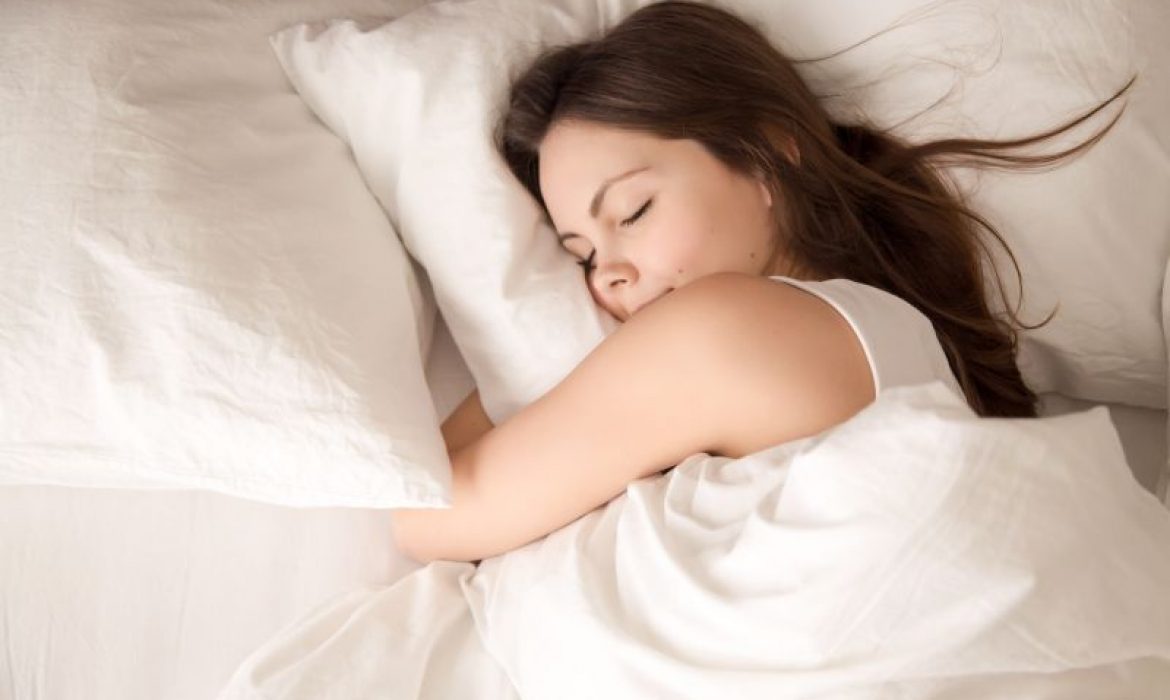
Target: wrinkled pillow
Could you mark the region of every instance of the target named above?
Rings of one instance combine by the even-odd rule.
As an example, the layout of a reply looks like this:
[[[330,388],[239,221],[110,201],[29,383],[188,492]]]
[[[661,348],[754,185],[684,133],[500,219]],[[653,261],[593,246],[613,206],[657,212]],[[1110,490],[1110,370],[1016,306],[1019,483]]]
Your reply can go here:
[[[0,6],[0,171],[0,251],[0,482],[147,489],[204,489],[286,506],[394,507],[449,504],[450,466],[423,370],[437,314],[432,294],[347,154],[291,91],[264,38],[274,30],[322,11],[306,2],[235,2],[176,18],[169,5],[141,0],[88,3],[65,12],[55,3],[19,0]],[[419,3],[348,1],[328,11],[408,11]]]
[[[434,3],[384,25],[341,20],[288,27],[270,40],[293,85],[321,120],[349,144],[369,186],[397,226],[408,250],[426,269],[442,314],[476,381],[488,416],[498,423],[557,384],[616,324],[594,304],[572,256],[559,248],[537,205],[508,171],[491,140],[511,82],[544,48],[596,37],[646,0],[475,0]],[[759,0],[729,0],[721,4],[753,21],[793,58],[826,57],[875,34],[871,40],[830,59],[798,65],[838,121],[865,119],[914,140],[951,135],[1010,139],[1056,125],[1085,111],[1118,89],[1141,63],[1119,8],[1086,0],[1056,6],[1039,0],[968,3]],[[1165,74],[1154,74],[1137,84],[1126,116],[1097,148],[1059,169],[1041,173],[953,172],[978,210],[997,225],[1020,261],[1024,280],[1023,319],[1038,323],[1060,302],[1059,314],[1050,324],[1021,334],[1020,365],[1026,379],[1037,392],[1057,391],[1079,398],[1157,407],[1166,406],[1166,355],[1159,310],[1162,266],[1170,246],[1170,157],[1163,120]],[[1053,151],[1105,124],[1115,111],[1044,148]],[[1015,273],[999,259],[1008,292],[1013,292]]]

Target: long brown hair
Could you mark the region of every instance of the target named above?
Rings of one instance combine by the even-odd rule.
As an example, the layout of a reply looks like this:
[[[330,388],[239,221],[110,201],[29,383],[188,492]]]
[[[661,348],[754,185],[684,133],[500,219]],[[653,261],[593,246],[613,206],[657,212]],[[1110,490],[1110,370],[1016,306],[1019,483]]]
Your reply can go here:
[[[1035,329],[1049,322],[1056,311],[1036,326],[1025,325],[1008,305],[1006,321],[993,315],[985,295],[983,257],[991,254],[980,232],[986,232],[1006,251],[1022,283],[1018,263],[1005,241],[987,220],[969,208],[935,164],[1038,168],[1080,152],[1100,140],[1122,114],[1077,146],[1049,155],[1028,155],[1010,152],[1055,136],[1089,119],[1127,90],[1134,79],[1096,107],[1068,123],[1031,137],[1004,141],[946,139],[913,145],[871,126],[835,124],[788,59],[749,23],[723,10],[693,2],[666,1],[636,11],[597,40],[546,51],[513,85],[498,137],[507,165],[543,207],[538,178],[538,146],[556,120],[583,120],[652,134],[665,139],[695,139],[734,171],[764,175],[776,201],[785,203],[784,221],[777,220],[777,243],[770,266],[783,255],[793,268],[779,273],[823,279],[842,277],[880,288],[907,300],[929,318],[970,406],[981,416],[1036,416],[1038,398],[1023,380],[1016,363],[1017,327]],[[1007,300],[998,271],[990,263],[1000,295]],[[784,155],[792,142],[800,156],[795,162]]]

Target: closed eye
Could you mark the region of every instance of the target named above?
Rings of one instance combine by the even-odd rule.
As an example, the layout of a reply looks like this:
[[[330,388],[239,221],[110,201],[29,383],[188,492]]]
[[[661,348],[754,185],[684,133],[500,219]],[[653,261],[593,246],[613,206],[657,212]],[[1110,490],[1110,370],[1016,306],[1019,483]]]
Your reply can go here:
[[[595,249],[586,259],[576,263],[582,267],[585,271],[587,277],[593,270],[592,262],[596,253]]]
[[[619,223],[624,226],[631,225],[641,218],[650,207],[653,202],[653,198],[649,198],[634,214]],[[596,254],[595,248],[586,259],[576,263],[584,269],[587,276],[595,269],[592,264]]]
[[[653,201],[653,198],[649,198],[633,215],[619,223],[623,226],[629,226],[638,220],[650,207]]]

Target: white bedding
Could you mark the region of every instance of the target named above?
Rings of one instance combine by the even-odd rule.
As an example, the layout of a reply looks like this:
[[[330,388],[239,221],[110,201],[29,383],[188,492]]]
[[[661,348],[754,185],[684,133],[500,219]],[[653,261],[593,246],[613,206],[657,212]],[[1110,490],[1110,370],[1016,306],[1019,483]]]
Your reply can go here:
[[[291,92],[264,39],[279,26],[325,13],[406,12],[420,0],[252,0],[176,3],[165,0],[5,0],[0,3],[0,376],[0,483],[144,489],[204,489],[285,506],[384,508],[448,503],[451,473],[423,372],[436,310],[405,250],[348,156]]]
[[[214,696],[242,660],[282,628],[332,597],[366,586],[389,584],[420,566],[396,551],[387,510],[336,508],[287,508],[205,491],[148,491],[30,486],[0,486],[0,699],[9,700],[205,700]],[[438,409],[446,416],[471,389],[471,379],[444,330],[432,351],[426,372]]]
[[[1159,698],[1170,684],[1170,513],[1133,479],[1105,408],[1035,420],[979,419],[952,391],[937,383],[892,389],[853,419],[818,436],[782,444],[736,460],[696,453],[665,475],[639,480],[604,507],[525,547],[473,565],[439,562],[384,588],[355,592],[318,609],[310,620],[286,629],[246,661],[220,699],[281,698],[453,697],[421,687],[406,669],[434,669],[435,676],[479,690],[463,697],[584,698],[1058,698]]]
[[[82,697],[100,700],[205,700],[215,695],[245,658],[313,611],[361,591],[387,593],[387,586],[419,567],[395,551],[387,512],[361,509],[290,509],[199,491],[158,492],[25,486],[0,489],[0,697],[28,700],[56,700]],[[427,371],[440,413],[447,415],[472,388],[472,378],[440,322]],[[1144,465],[1149,473],[1164,463],[1166,412],[1112,406],[1112,414],[1131,454],[1163,456]],[[377,603],[372,597],[349,597],[350,607]],[[1147,413],[1157,413],[1159,421],[1139,420]]]
[[[391,586],[418,567],[395,551],[386,511],[357,509],[290,509],[199,491],[152,492],[36,486],[0,486],[0,698],[26,700],[92,699],[143,700],[204,700],[213,697],[247,656],[291,636],[314,610],[352,615],[350,643],[367,642],[367,650],[387,668],[413,668],[424,692],[440,693],[447,663],[458,663],[462,672],[452,680],[507,698],[498,665],[484,663],[486,651],[463,636],[471,608],[442,608],[455,569],[468,570],[465,565],[442,565],[423,575],[402,586]],[[141,0],[140,4],[180,22],[213,53],[233,12],[250,27],[266,23],[276,29],[275,10],[287,21],[337,15],[361,5],[367,14],[398,3],[365,0],[321,5],[308,1],[259,0],[247,6],[210,3],[178,6],[161,0]],[[431,650],[428,666],[410,665],[418,656],[404,655],[389,663],[394,651],[364,635],[375,616],[395,610],[409,584],[417,597],[431,592],[427,605],[410,608],[425,622],[428,611],[446,610],[449,635],[418,638],[412,652]],[[1150,489],[1166,459],[1166,411],[1113,404],[1110,408],[1136,476]],[[440,321],[427,371],[438,414],[444,416],[472,389],[472,381]],[[340,690],[377,680],[366,657],[349,658],[357,662]],[[1108,593],[1152,615],[1163,609],[1164,593],[1146,599],[1126,598],[1124,589]],[[140,30],[125,2],[105,3],[132,37]],[[1063,674],[1064,682],[1111,681],[1107,673]],[[80,37],[91,30],[67,10],[57,10],[64,19]],[[1057,685],[1040,683],[1043,689],[1025,697],[1065,697]],[[1053,412],[1088,406],[1052,395]],[[986,698],[977,690],[954,686],[951,698]],[[1147,21],[1142,27],[1165,26],[1166,12],[1146,3],[1162,24]],[[183,33],[159,26],[164,39],[180,40]],[[294,667],[289,682],[305,681],[304,669]],[[477,697],[465,688],[444,697]],[[1147,75],[1167,75],[1161,64],[1151,67]],[[441,648],[461,650],[457,659],[438,652]],[[279,78],[274,62],[267,72]],[[266,45],[256,51],[270,58]],[[182,97],[199,100],[197,92]]]

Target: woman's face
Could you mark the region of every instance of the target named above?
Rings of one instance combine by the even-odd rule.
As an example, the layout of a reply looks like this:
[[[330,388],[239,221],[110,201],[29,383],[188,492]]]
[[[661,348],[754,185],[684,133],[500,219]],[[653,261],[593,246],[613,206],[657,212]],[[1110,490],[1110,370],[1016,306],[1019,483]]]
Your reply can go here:
[[[593,255],[587,283],[596,302],[622,323],[638,310],[668,292],[698,278],[717,272],[736,271],[761,276],[773,249],[774,234],[770,194],[762,180],[734,172],[694,140],[670,140],[588,122],[555,122],[539,149],[540,190],[551,219],[564,247],[582,262]]]

